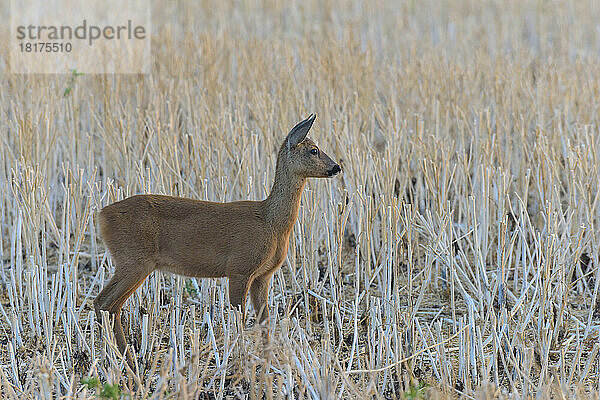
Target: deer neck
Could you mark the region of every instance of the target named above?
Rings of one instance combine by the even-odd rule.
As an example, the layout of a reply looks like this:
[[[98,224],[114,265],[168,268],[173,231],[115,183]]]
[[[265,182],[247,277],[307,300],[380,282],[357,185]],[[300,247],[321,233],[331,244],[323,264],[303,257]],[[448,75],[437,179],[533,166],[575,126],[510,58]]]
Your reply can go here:
[[[274,182],[271,192],[265,201],[267,218],[277,232],[289,235],[297,218],[298,214],[302,191],[306,180],[290,172],[282,163],[278,162]]]

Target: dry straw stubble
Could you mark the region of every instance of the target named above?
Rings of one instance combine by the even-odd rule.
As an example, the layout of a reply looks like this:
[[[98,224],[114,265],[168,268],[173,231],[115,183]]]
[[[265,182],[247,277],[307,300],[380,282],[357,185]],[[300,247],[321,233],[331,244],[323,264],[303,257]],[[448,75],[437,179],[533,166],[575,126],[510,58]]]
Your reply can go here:
[[[599,384],[598,243],[598,118],[599,90],[597,1],[470,1],[350,2],[177,3],[153,2],[153,72],[146,76],[17,76],[3,69],[0,93],[0,286],[0,390],[6,397],[34,397],[37,393],[83,398],[95,395],[81,380],[91,377],[144,397],[191,397],[391,398],[417,396],[422,382],[430,396],[498,396],[500,391],[538,395],[593,396]],[[96,325],[91,303],[113,267],[96,230],[95,214],[103,205],[135,193],[154,192],[221,201],[264,198],[273,178],[276,148],[293,122],[313,111],[320,115],[311,135],[334,158],[343,160],[344,176],[336,181],[308,183],[285,266],[274,277],[270,305],[275,321],[272,346],[265,355],[257,329],[238,330],[227,305],[226,280],[191,280],[164,274],[153,274],[125,305],[129,337],[138,356],[142,384],[135,386],[126,378],[106,321],[103,331]]]

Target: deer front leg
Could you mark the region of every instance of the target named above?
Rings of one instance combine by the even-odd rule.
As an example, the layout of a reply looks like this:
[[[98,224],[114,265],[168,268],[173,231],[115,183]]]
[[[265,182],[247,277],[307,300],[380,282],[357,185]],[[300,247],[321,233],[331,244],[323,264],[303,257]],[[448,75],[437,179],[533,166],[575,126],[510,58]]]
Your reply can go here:
[[[235,309],[240,311],[242,315],[242,325],[245,321],[245,310],[246,300],[248,289],[249,278],[247,276],[239,275],[233,275],[229,277],[229,295],[230,305]]]
[[[250,289],[251,297],[254,308],[257,315],[257,321],[261,324],[269,320],[268,295],[270,289],[272,273],[268,273],[257,277],[252,281]]]

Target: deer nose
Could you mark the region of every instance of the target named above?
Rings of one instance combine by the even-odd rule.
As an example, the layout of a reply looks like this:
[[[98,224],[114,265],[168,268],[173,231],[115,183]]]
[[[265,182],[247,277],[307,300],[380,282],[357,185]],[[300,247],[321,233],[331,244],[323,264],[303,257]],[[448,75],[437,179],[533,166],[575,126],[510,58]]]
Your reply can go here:
[[[328,170],[328,175],[331,176],[335,175],[341,171],[341,167],[340,166],[336,164],[329,172]]]

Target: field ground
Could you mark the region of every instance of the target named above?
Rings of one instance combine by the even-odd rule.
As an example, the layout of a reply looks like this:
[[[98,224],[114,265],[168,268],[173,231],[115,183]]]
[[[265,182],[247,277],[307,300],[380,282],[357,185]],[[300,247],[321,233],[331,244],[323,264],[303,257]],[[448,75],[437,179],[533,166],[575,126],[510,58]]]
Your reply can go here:
[[[153,65],[151,75],[10,75],[4,55],[0,61],[0,386],[2,398],[93,398],[98,396],[148,398],[499,398],[520,394],[521,398],[597,398],[600,381],[599,222],[600,1],[491,0],[338,2],[288,1],[153,2]],[[106,321],[97,325],[91,302],[112,272],[112,262],[97,234],[95,214],[103,206],[134,193],[162,193],[219,201],[265,198],[273,179],[276,150],[292,125],[314,111],[318,116],[310,136],[344,167],[341,177],[309,181],[286,261],[274,278],[270,299],[272,334],[266,347],[252,317],[243,331],[229,308],[225,280],[195,280],[155,272],[125,305],[126,333],[137,354],[139,385],[128,380]],[[9,53],[4,40],[0,54]]]

